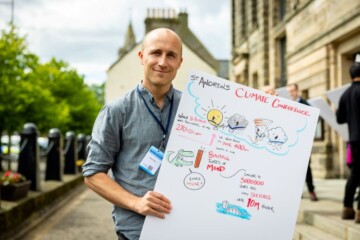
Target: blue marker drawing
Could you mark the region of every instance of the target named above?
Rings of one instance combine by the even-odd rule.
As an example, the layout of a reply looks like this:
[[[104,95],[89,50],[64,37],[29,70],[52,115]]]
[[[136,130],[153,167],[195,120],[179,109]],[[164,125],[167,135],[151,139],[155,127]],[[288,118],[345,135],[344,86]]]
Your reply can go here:
[[[251,141],[251,137],[249,139],[245,137],[237,136],[232,133],[221,130],[219,130],[221,133],[227,136],[232,137],[240,141],[245,142],[245,143],[253,148],[257,149],[261,149],[266,151],[274,155],[280,156],[284,156],[288,154],[289,153],[289,149],[296,146],[300,138],[300,134],[306,129],[307,125],[307,119],[305,119],[304,124],[303,126],[296,130],[296,136],[294,139],[292,143],[287,143],[289,144],[284,143],[283,146],[284,146],[282,151],[275,150],[270,147],[272,145],[265,145],[267,144],[259,145],[255,144]]]
[[[229,129],[226,131],[222,130],[225,126],[221,123],[223,119],[228,118],[225,116],[219,117],[218,119],[214,118],[215,113],[225,114],[222,107],[221,110],[214,108],[212,108],[207,111],[202,107],[200,103],[200,98],[192,90],[194,82],[195,81],[191,81],[187,86],[187,90],[189,94],[194,100],[195,105],[194,110],[195,115],[201,119],[206,120],[207,119],[210,124],[214,126],[214,130],[217,130],[224,135],[228,136],[245,143],[249,146],[255,149],[261,150],[265,150],[271,154],[278,156],[284,156],[288,154],[291,148],[296,146],[300,138],[300,134],[306,130],[308,124],[306,117],[304,120],[304,124],[295,130],[295,134],[291,142],[287,135],[282,128],[278,126],[274,126],[272,129],[281,128],[283,137],[281,141],[273,139],[271,135],[270,137],[267,129],[262,129],[257,125],[255,130],[262,130],[262,135],[257,132],[256,131],[255,142],[251,137],[246,131],[248,128],[250,132],[248,125],[248,121],[244,115],[236,114],[232,115],[229,119],[228,125]],[[254,119],[255,123],[261,123],[265,121],[265,120],[269,121],[268,125],[274,121],[267,119],[257,118]],[[203,116],[200,112],[201,110],[208,112],[207,118]],[[239,136],[235,133],[241,131],[242,136]],[[211,100],[213,106],[213,101]]]
[[[221,203],[216,203],[216,211],[219,213],[236,217],[248,220],[250,220],[251,216],[248,211],[241,207],[236,205],[230,204],[229,203],[229,202],[225,200]]]
[[[192,81],[188,84],[187,88],[189,95],[195,99],[195,103],[196,105],[194,109],[194,112],[199,118],[204,119],[205,119],[202,115],[201,117],[201,113],[200,115],[197,110],[201,105],[200,106],[198,99],[199,101],[199,97],[195,96],[191,91],[191,85],[195,83]]]

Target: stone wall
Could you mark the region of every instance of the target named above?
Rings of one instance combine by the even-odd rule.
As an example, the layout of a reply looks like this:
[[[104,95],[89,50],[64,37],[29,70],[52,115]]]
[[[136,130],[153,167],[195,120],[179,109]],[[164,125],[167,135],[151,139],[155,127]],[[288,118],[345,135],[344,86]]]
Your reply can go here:
[[[333,0],[281,0],[261,1],[241,1],[232,0],[232,40],[233,46],[232,71],[230,79],[259,89],[263,86],[269,84],[279,88],[289,83],[297,83],[304,96],[310,98],[321,97],[330,104],[325,95],[327,91],[337,88],[351,81],[348,70],[355,54],[360,52],[360,1],[348,0],[337,1]],[[315,177],[328,178],[348,176],[348,170],[345,164],[345,143],[333,129],[324,122],[323,131],[323,138],[315,141],[312,154],[312,166]],[[254,2],[257,2],[257,27],[251,24],[252,9]],[[245,13],[245,18],[238,15]],[[240,30],[246,25],[246,30]]]

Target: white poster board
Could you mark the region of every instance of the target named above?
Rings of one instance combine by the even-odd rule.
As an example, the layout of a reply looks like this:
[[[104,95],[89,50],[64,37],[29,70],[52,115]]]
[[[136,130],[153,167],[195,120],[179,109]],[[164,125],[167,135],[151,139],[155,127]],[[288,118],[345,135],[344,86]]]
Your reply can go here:
[[[277,96],[288,99],[291,99],[291,97],[288,92],[287,89],[286,85],[285,87],[278,88],[274,91],[279,95]]]
[[[349,138],[348,128],[347,124],[338,124],[336,120],[336,116],[334,112],[326,102],[320,97],[315,97],[317,98],[309,99],[308,102],[309,104],[320,109],[320,115],[330,126],[333,129],[342,137],[345,142],[347,142]]]
[[[334,105],[337,110],[339,102],[341,96],[345,91],[346,89],[350,87],[351,84],[349,83],[350,84],[345,84],[345,85],[340,87],[326,92],[326,95],[327,97]]]
[[[266,239],[287,240],[292,239],[299,207],[318,116],[320,110],[290,100],[275,96],[201,72],[190,72],[189,81],[181,100],[173,126],[155,188],[171,200],[173,208],[164,220],[150,216],[146,217],[140,240],[190,240],[219,239],[223,240],[246,239]]]

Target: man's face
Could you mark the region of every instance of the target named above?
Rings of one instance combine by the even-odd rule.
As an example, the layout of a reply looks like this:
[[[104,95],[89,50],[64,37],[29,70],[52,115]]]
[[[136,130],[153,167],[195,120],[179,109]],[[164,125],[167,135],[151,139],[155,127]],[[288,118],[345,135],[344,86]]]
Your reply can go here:
[[[163,31],[159,31],[157,34],[153,34],[146,39],[143,45],[142,51],[140,51],[138,55],[144,68],[144,75],[143,84],[146,85],[156,86],[159,87],[170,86],[173,79],[175,78],[177,71],[181,65],[182,61],[182,54],[181,43],[179,39],[174,35],[170,32]]]
[[[298,89],[296,89],[296,87],[292,85],[291,85],[287,87],[287,90],[289,94],[293,100],[297,100],[298,96]]]

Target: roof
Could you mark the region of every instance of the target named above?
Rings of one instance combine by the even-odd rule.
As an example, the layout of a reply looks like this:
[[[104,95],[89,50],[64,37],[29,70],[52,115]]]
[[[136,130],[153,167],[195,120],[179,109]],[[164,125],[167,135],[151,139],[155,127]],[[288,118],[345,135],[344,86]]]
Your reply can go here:
[[[148,15],[145,21],[145,34],[153,29],[161,27],[165,27],[171,29],[177,33],[180,37],[185,45],[190,49],[205,62],[210,66],[217,72],[219,71],[220,67],[220,62],[215,59],[212,55],[202,43],[188,27],[188,14],[185,12],[180,12],[177,16],[174,10],[168,9],[148,9]],[[137,46],[133,41],[129,41],[132,43],[132,46],[128,46],[124,45],[120,50],[118,59],[109,67],[109,70],[120,61],[123,57]],[[126,39],[129,39],[128,33],[134,34],[130,24],[131,29],[127,31]],[[136,39],[133,36],[132,39]]]

